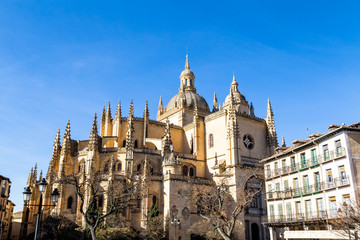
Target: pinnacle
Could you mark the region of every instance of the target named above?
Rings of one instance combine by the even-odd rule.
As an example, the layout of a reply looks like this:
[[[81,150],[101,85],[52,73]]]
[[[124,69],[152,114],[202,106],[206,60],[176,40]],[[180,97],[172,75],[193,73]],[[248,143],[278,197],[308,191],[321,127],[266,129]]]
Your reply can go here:
[[[121,103],[119,98],[118,105],[116,111],[116,118],[119,118],[117,119],[121,118]]]
[[[132,118],[134,113],[133,106],[133,99],[131,99],[131,101],[129,111],[129,118],[131,116]]]
[[[150,117],[149,116],[148,101],[146,100],[144,112],[144,118],[146,117]]]
[[[101,119],[101,122],[105,121],[106,110],[104,105]]]
[[[110,102],[109,100],[107,109],[106,114],[106,119],[109,121],[111,121],[111,109]]]
[[[282,136],[282,146],[281,144],[282,147],[286,147],[286,144],[284,136]]]

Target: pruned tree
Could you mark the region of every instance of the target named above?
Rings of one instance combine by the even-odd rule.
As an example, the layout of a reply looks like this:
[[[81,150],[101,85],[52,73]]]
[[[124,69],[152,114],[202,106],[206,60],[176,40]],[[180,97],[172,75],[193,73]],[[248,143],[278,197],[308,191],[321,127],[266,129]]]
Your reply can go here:
[[[133,206],[138,197],[145,197],[141,195],[146,192],[144,189],[146,185],[141,179],[130,176],[121,175],[119,179],[111,179],[108,174],[103,174],[102,172],[98,172],[89,177],[72,174],[62,177],[58,182],[61,184],[70,185],[74,186],[75,191],[79,201],[78,209],[82,216],[91,234],[92,239],[96,240],[96,228],[110,215],[114,213],[124,211],[128,208]]]
[[[190,204],[196,208],[196,213],[212,227],[213,231],[217,231],[220,236],[225,240],[229,240],[233,239],[235,226],[239,215],[244,212],[247,207],[257,198],[261,195],[263,179],[255,174],[254,176],[261,184],[260,189],[249,189],[245,187],[236,193],[239,200],[234,200],[230,190],[233,185],[229,185],[225,179],[218,184],[206,186],[195,186],[179,191],[180,195],[190,201]]]

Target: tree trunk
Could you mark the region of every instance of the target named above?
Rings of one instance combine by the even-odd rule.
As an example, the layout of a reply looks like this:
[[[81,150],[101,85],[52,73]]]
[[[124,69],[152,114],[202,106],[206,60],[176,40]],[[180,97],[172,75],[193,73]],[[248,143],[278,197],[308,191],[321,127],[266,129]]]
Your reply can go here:
[[[92,240],[96,240],[95,229],[93,226],[88,225],[89,227],[92,239]]]
[[[232,238],[231,238],[225,234],[226,233],[222,230],[224,229],[218,228],[217,229],[221,236],[224,240],[232,240]]]

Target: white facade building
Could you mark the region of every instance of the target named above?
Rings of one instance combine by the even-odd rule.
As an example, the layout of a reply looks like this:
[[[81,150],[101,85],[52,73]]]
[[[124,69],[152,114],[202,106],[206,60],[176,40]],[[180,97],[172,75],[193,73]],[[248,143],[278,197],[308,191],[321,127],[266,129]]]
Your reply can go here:
[[[332,230],[331,219],[337,218],[339,209],[345,201],[350,204],[356,198],[358,190],[360,174],[358,173],[360,168],[360,123],[347,126],[331,125],[328,132],[324,134],[313,134],[305,141],[298,140],[294,141],[292,146],[286,148],[285,144],[277,149],[277,153],[261,161],[264,165],[267,198],[268,221],[264,224],[270,229],[270,239],[343,239],[345,236]]]

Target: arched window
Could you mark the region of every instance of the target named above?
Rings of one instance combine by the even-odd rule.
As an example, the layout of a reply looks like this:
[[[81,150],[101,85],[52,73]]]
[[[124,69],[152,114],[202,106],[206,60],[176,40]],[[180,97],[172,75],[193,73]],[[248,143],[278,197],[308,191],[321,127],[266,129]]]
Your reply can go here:
[[[73,199],[73,198],[71,195],[69,198],[68,196],[67,203],[67,209],[72,209]]]
[[[188,174],[188,167],[187,166],[183,166],[183,175],[187,176]]]
[[[99,196],[98,201],[98,206],[99,208],[103,207],[103,200],[104,202],[103,196]]]
[[[134,144],[134,148],[138,148],[138,140],[135,140]]]
[[[138,196],[136,202],[136,208],[140,208],[141,206],[141,200],[140,196]]]
[[[194,145],[193,147],[194,143],[193,145],[193,139],[191,139],[190,142],[190,154],[193,154],[194,150]]]
[[[137,167],[137,173],[140,174],[141,170],[141,164],[138,164]]]
[[[122,168],[121,163],[118,163],[117,167],[117,171],[121,171],[121,166]]]
[[[104,172],[108,172],[109,168],[109,162],[108,160],[104,166]]]
[[[213,134],[210,134],[209,137],[209,148],[215,147],[214,146],[214,141]]]
[[[124,140],[123,143],[123,147],[126,147],[126,140]]]
[[[194,176],[194,168],[191,167],[189,171],[189,176],[192,177]]]
[[[157,198],[154,194],[152,198],[153,205],[155,205],[157,202]]]

